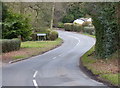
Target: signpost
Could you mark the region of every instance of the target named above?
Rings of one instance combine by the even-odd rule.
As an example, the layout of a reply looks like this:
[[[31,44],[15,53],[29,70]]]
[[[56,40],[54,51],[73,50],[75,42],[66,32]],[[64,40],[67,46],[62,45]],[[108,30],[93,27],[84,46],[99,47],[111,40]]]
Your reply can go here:
[[[43,36],[46,41],[46,34],[44,33],[39,33],[40,34],[37,34],[38,41],[41,39],[39,38]]]

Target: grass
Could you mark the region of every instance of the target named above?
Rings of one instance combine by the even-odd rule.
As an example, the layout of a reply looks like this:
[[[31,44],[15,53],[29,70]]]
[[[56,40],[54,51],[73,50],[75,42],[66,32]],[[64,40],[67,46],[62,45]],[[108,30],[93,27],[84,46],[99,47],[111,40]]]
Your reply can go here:
[[[5,53],[1,56],[4,58],[3,61],[5,63],[7,63],[12,60],[19,59],[23,59],[31,57],[36,55],[43,54],[43,53],[55,48],[56,47],[62,44],[62,39],[59,38],[54,41],[32,41],[22,42],[21,45],[21,49],[17,51],[13,51],[6,53]]]
[[[25,58],[25,56],[21,56],[17,55],[18,56],[13,56],[13,59],[16,59]]]
[[[84,54],[82,58],[84,58],[83,61],[83,63],[87,64],[91,64],[95,62],[97,60],[93,59],[89,59],[87,58],[89,54],[90,55],[94,50],[94,47],[92,47],[85,55]]]
[[[57,45],[61,43],[61,39],[59,37],[57,40],[53,41],[32,41],[22,42],[21,45],[22,48],[43,48],[48,46],[48,47],[52,45]]]
[[[120,73],[115,73],[108,70],[109,71],[104,70],[105,67],[106,69],[106,66],[110,67],[108,68],[112,68],[107,65],[110,65],[113,63],[111,62],[115,60],[115,58],[113,59],[108,59],[107,63],[105,60],[101,59],[96,59],[94,53],[93,55],[94,49],[94,47],[92,47],[87,53],[82,56],[81,60],[83,64],[87,69],[91,70],[93,74],[98,75],[99,75],[100,79],[101,77],[102,79],[107,81],[112,84],[116,86],[117,84],[117,86],[120,85],[119,81],[117,80],[120,79]],[[96,65],[96,63],[101,63],[100,65],[98,64],[99,66]],[[101,70],[98,68],[103,67]],[[116,55],[115,53],[114,55]],[[101,61],[103,62],[100,62]]]
[[[97,37],[95,35],[91,35],[87,33],[79,33],[85,35],[95,38]]]
[[[113,84],[116,85],[120,85],[119,81],[120,79],[120,73],[118,74],[104,74],[100,75],[100,76],[108,81],[109,81]]]

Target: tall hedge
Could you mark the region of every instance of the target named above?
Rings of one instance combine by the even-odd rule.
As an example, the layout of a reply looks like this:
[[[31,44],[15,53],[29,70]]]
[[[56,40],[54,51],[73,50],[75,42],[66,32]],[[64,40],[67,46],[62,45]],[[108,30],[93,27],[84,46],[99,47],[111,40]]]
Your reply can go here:
[[[83,27],[81,25],[72,23],[65,23],[64,26],[65,30],[68,31],[73,31],[78,32],[83,31]]]
[[[88,13],[92,16],[93,20],[93,23],[95,27],[96,31],[96,44],[95,46],[96,56],[100,58],[108,58],[110,56],[120,48],[119,44],[118,46],[119,41],[118,43],[119,39],[119,35],[118,37],[120,30],[119,32],[118,23],[118,19],[117,14],[116,12],[118,8],[116,7],[120,5],[119,3],[115,3],[111,2],[107,3],[105,2],[103,3],[90,3],[86,4],[88,5],[87,11],[88,9]]]
[[[1,39],[0,41],[0,45],[2,45],[2,52],[6,53],[4,52],[6,52],[18,50],[20,49],[21,41],[18,39]]]

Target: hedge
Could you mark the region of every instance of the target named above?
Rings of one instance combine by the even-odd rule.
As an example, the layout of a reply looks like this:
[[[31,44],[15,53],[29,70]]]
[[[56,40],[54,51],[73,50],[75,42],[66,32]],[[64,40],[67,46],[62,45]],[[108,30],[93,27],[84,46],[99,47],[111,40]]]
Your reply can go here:
[[[19,50],[20,49],[21,41],[18,39],[2,39],[1,41],[0,39],[0,44],[2,44],[2,51],[3,53],[11,51]]]
[[[83,26],[78,24],[73,24],[73,31],[78,32],[83,31]]]
[[[73,31],[73,24],[71,23],[65,23],[64,26],[65,30],[68,31]]]
[[[94,3],[94,8],[93,8],[90,10],[88,10],[88,13],[91,14],[93,20],[93,24],[95,27],[96,32],[95,36],[96,34],[96,39],[95,50],[97,58],[101,58],[106,59],[108,58],[114,53],[118,50],[120,49],[119,42],[120,38],[119,40],[119,28],[118,17],[116,16],[119,16],[118,13],[119,12],[118,9],[120,7],[120,3]],[[95,11],[94,12],[94,13],[91,12]]]
[[[95,35],[95,28],[93,27],[84,27],[83,32],[87,33],[91,35]]]
[[[68,31],[72,31],[79,32],[83,30],[83,27],[81,25],[72,23],[65,23],[64,26],[65,30]]]

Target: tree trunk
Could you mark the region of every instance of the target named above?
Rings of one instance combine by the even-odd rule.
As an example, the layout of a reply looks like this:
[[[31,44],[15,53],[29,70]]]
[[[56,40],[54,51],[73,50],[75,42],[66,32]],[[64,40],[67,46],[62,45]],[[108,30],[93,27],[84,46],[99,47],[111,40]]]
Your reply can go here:
[[[53,29],[53,26],[54,16],[55,4],[54,2],[52,8],[52,13],[51,22],[50,29]]]

